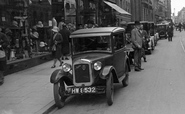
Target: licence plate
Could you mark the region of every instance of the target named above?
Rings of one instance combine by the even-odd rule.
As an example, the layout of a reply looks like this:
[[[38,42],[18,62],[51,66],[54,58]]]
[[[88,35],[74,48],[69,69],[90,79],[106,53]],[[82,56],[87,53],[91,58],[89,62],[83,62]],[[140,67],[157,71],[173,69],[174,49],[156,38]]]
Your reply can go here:
[[[85,94],[92,93],[96,93],[96,87],[69,87],[68,90],[69,93],[72,94]]]

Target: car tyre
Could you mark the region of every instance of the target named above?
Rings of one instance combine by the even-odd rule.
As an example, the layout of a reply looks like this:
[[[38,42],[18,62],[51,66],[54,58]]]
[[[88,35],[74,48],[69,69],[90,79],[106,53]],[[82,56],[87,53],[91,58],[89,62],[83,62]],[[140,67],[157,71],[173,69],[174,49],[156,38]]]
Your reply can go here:
[[[129,82],[129,74],[128,65],[126,63],[125,70],[125,77],[122,81],[122,83],[123,87],[124,87],[128,86]]]
[[[112,72],[111,72],[106,80],[106,95],[107,103],[110,107],[113,103],[114,89],[113,81],[113,77]]]
[[[54,95],[55,105],[59,108],[60,108],[64,107],[65,101],[65,100],[67,97],[65,95],[65,88],[64,81],[63,80],[59,80],[58,82],[54,84],[53,89]]]

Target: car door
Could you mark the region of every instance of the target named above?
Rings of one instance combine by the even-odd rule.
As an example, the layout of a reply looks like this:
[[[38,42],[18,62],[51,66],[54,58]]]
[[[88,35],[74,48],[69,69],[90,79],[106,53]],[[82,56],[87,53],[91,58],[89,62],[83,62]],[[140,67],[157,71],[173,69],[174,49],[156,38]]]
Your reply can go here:
[[[116,70],[118,77],[121,77],[124,73],[125,67],[124,69],[125,65],[125,58],[126,54],[125,47],[125,36],[123,32],[121,32],[113,34],[113,47],[114,51],[113,58],[113,64]]]

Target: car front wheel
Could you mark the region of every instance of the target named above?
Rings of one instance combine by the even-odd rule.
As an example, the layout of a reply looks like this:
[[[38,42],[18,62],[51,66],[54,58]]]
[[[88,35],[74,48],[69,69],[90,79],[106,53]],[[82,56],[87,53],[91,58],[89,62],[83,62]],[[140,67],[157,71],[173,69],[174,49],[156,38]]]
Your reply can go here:
[[[60,108],[64,107],[66,96],[64,95],[65,91],[65,87],[64,82],[63,80],[59,80],[58,82],[54,84],[53,88],[54,96],[55,103],[58,108]]]
[[[106,80],[106,95],[107,103],[110,107],[113,103],[114,89],[113,81],[113,77],[112,73],[110,73],[108,78]]]

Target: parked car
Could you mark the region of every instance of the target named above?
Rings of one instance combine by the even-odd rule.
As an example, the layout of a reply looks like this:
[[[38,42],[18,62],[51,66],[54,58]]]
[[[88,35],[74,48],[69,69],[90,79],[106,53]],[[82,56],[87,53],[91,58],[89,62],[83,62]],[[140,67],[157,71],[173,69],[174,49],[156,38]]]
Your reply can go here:
[[[144,41],[143,45],[146,45],[144,46],[145,48],[145,52],[149,54],[151,54],[153,49],[154,49],[154,38],[150,36],[150,27],[151,29],[149,22],[147,21],[142,21],[140,22],[143,26],[143,29],[146,30],[149,36],[149,40],[145,41]]]
[[[151,42],[151,46],[152,50],[154,50],[156,45],[157,39],[156,41],[154,34],[155,36],[155,26],[154,22],[151,21],[147,23],[150,25],[148,26],[149,34]]]
[[[130,63],[132,66],[134,63],[133,61],[134,57],[134,49],[132,47],[131,35],[131,31],[134,29],[135,23],[133,22],[128,22],[127,25],[125,33],[126,35],[126,46],[129,51],[128,50],[128,55]]]
[[[120,27],[104,27],[100,28],[82,29],[73,32],[70,36],[72,42],[71,47],[72,64],[64,63],[61,69],[57,69],[51,74],[50,81],[53,85],[54,98],[56,106],[61,109],[64,106],[65,100],[68,96],[73,95],[96,94],[106,94],[107,105],[113,105],[114,87],[113,83],[122,83],[123,87],[126,87],[128,84],[130,67],[129,60],[127,54],[127,49],[125,45],[126,41],[124,31],[124,29]]]
[[[157,30],[159,34],[159,39],[165,38],[166,40],[167,36],[167,26],[169,25],[165,24],[157,24]]]
[[[154,34],[154,38],[155,40],[154,39],[155,43],[155,47],[157,45],[159,38],[159,34],[157,30],[157,24],[155,24],[154,27],[155,28],[154,31],[155,31]]]

